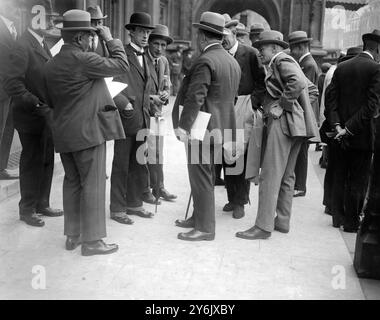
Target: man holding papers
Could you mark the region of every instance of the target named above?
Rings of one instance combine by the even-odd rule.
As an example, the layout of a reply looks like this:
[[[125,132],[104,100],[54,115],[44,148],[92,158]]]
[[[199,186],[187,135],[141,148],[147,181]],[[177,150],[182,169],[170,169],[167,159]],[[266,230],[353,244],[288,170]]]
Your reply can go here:
[[[198,46],[202,53],[194,63],[189,73],[184,79],[175,103],[172,115],[174,128],[178,139],[186,143],[188,147],[188,170],[193,199],[193,215],[188,220],[176,220],[177,227],[193,228],[190,232],[178,234],[178,239],[192,241],[213,240],[215,236],[215,209],[214,186],[214,149],[220,151],[224,141],[223,136],[229,131],[235,131],[236,127],[234,104],[238,91],[241,74],[239,65],[234,58],[223,49],[221,43],[224,33],[224,17],[218,13],[206,12],[201,15],[200,23],[195,23],[194,27],[198,28],[197,37]],[[190,138],[191,131],[200,111],[207,113],[211,116],[208,123],[206,137],[203,142]],[[199,134],[201,130],[191,135],[202,139],[203,134]],[[212,130],[214,138],[209,137]],[[184,107],[180,115],[180,106]]]
[[[118,250],[118,246],[114,244],[107,244],[100,240],[106,236],[105,209],[106,166],[106,141],[111,140],[124,139],[125,136],[119,113],[108,91],[104,78],[116,76],[128,71],[128,62],[121,41],[113,38],[107,27],[100,27],[96,29],[90,26],[90,13],[80,10],[69,10],[63,16],[62,37],[65,43],[59,53],[46,64],[45,75],[49,105],[53,107],[53,135],[56,151],[60,153],[65,173],[63,185],[63,199],[65,223],[64,232],[67,237],[66,244],[66,250],[73,250],[82,242],[82,255],[110,254]],[[88,52],[92,41],[93,33],[97,29],[101,40],[105,40],[111,58],[104,58],[93,52]]]

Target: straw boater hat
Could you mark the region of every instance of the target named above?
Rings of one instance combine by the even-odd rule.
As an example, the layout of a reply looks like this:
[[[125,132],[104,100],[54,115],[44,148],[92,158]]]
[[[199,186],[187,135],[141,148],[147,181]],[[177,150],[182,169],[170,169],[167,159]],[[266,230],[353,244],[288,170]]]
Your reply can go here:
[[[288,43],[286,43],[283,39],[283,35],[281,32],[273,30],[267,30],[260,33],[259,38],[257,41],[252,44],[253,46],[257,48],[261,46],[261,45],[272,44],[276,44],[281,46],[285,49],[289,47]]]
[[[295,44],[308,42],[308,43],[312,41],[312,38],[308,38],[307,33],[304,31],[295,31],[291,33],[290,33],[288,37],[289,45],[293,45]]]
[[[250,30],[250,34],[260,34],[263,30],[264,32],[264,27],[262,23],[255,23],[251,25]]]
[[[129,30],[134,27],[140,27],[152,30],[156,28],[151,24],[151,16],[148,14],[144,12],[136,12],[138,13],[133,13],[130,18],[130,23],[125,25],[125,28]]]
[[[86,11],[75,9],[67,11],[63,14],[63,28],[61,28],[61,31],[96,31],[97,29],[91,26],[91,18],[90,14]]]
[[[220,14],[214,12],[210,12],[209,11],[202,13],[199,23],[193,23],[193,27],[201,29],[215,34],[222,35],[227,35],[228,33],[224,30],[225,24],[225,18]]]
[[[237,26],[236,27],[237,35],[248,35],[249,33],[246,29],[245,25],[244,24],[239,22]]]
[[[233,21],[232,19],[228,13],[224,13],[226,14],[223,14],[223,16],[225,20],[225,28],[229,28],[235,26],[237,26],[239,22],[239,21],[235,19]]]
[[[159,24],[158,23],[155,27],[155,29],[151,32],[150,37],[151,38],[157,37],[159,38],[163,38],[165,41],[166,39],[167,44],[170,44],[174,41],[173,40],[169,35],[169,31],[167,26]]]
[[[107,15],[103,16],[103,14],[99,5],[95,5],[97,6],[91,6],[87,8],[87,12],[89,12],[91,16],[91,20],[97,20],[106,19],[107,17]]]
[[[375,30],[372,31],[372,33],[368,33],[363,35],[362,38],[363,42],[367,40],[371,40],[376,42],[380,42],[380,30],[375,29]]]

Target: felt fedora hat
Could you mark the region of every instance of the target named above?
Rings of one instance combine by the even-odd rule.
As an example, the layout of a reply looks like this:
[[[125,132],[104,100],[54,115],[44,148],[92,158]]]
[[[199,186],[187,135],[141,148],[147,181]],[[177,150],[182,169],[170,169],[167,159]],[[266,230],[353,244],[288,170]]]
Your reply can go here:
[[[237,26],[239,22],[237,19],[232,19],[228,13],[224,13],[226,14],[223,14],[223,16],[225,20],[225,28],[229,28],[235,26]]]
[[[89,12],[91,16],[91,20],[97,20],[106,19],[107,17],[107,15],[103,16],[102,10],[101,9],[99,5],[95,5],[97,6],[91,6],[87,8],[87,12]]]
[[[60,31],[96,31],[97,29],[91,26],[91,17],[89,12],[82,10],[74,9],[72,10],[66,11],[63,15],[63,26]]]
[[[367,40],[371,40],[376,42],[380,42],[380,30],[376,29],[375,29],[371,32],[373,33],[367,33],[362,36],[363,43],[364,42]]]
[[[224,30],[225,26],[225,18],[221,14],[213,12],[205,11],[207,12],[202,13],[199,23],[193,23],[193,27],[197,28],[213,33],[220,35],[227,35],[227,32]]]
[[[155,29],[151,32],[150,36],[150,40],[152,38],[161,38],[165,40],[166,40],[167,44],[171,44],[173,41],[173,37],[172,39],[169,35],[169,31],[167,26],[159,24],[158,23],[155,27]]]
[[[312,38],[308,38],[307,33],[304,31],[295,31],[291,33],[290,33],[288,37],[289,45],[291,45],[305,42],[309,42],[313,39]]]
[[[283,41],[283,35],[281,32],[273,30],[267,30],[262,32],[261,32],[259,36],[259,39],[252,44],[254,47],[258,48],[262,45],[271,44],[276,44],[282,46],[286,50],[289,46],[287,42]]]
[[[264,32],[264,27],[262,23],[255,23],[251,25],[250,30],[250,34],[260,34],[263,30]]]
[[[248,35],[249,33],[246,29],[245,25],[244,24],[239,22],[237,26],[236,27],[237,35]]]
[[[142,12],[136,12],[131,15],[129,24],[127,24],[126,23],[125,28],[129,30],[132,28],[136,27],[140,27],[152,30],[156,28],[151,24],[151,17],[148,13]]]

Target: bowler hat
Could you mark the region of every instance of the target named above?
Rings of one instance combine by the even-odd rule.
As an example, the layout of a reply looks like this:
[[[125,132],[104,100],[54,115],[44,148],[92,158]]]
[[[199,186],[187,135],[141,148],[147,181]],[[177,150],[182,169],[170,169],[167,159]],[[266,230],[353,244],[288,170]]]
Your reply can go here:
[[[97,29],[93,27],[91,27],[91,18],[90,13],[87,12],[82,10],[74,9],[72,10],[66,11],[63,15],[63,28],[61,28],[61,31],[96,31]]]
[[[245,25],[244,24],[239,22],[237,26],[236,27],[237,35],[248,35],[249,33],[246,29]]]
[[[375,29],[371,32],[373,33],[367,33],[362,36],[363,43],[364,42],[367,40],[371,40],[376,42],[380,42],[380,30],[376,29]]]
[[[252,44],[253,46],[257,48],[261,46],[261,45],[272,44],[276,44],[281,46],[285,49],[289,47],[288,43],[284,41],[283,40],[283,35],[281,32],[273,30],[268,30],[261,32],[259,36],[259,39]]]
[[[135,27],[140,27],[152,30],[156,28],[152,25],[151,24],[151,16],[148,14],[144,12],[135,12],[137,13],[133,13],[130,18],[130,23],[125,25],[125,28],[129,30]]]
[[[251,25],[250,30],[250,34],[260,34],[263,30],[264,32],[264,27],[262,23],[255,23]]]
[[[291,33],[290,33],[288,37],[289,45],[292,45],[300,43],[309,42],[313,39],[312,38],[308,38],[307,33],[304,31],[295,31]]]
[[[173,40],[169,35],[169,31],[167,26],[159,24],[158,23],[155,27],[155,29],[151,32],[150,37],[150,38],[154,38],[158,37],[159,38],[163,38],[165,41],[166,39],[167,44],[171,44],[173,41]]]
[[[102,10],[101,9],[99,5],[95,5],[97,6],[91,6],[87,8],[87,12],[89,12],[91,16],[91,20],[97,20],[106,19],[107,17],[107,15],[103,16]]]
[[[201,29],[215,34],[222,35],[227,35],[227,31],[224,31],[225,23],[225,18],[220,14],[214,12],[210,12],[209,11],[202,13],[199,23],[193,23],[193,27]]]
[[[228,28],[233,26],[237,26],[239,22],[237,19],[233,19],[232,21],[232,19],[228,13],[224,13],[226,14],[223,14],[223,16],[225,20],[225,28]]]

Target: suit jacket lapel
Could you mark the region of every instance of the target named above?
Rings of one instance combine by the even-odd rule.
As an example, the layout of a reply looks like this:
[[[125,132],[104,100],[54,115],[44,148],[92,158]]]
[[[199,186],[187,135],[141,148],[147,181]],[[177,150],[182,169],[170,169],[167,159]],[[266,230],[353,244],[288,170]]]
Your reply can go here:
[[[26,31],[26,35],[27,39],[31,45],[34,49],[35,52],[41,56],[46,60],[49,60],[51,57],[40,44],[34,36],[28,31]]]
[[[148,52],[148,50],[146,50],[146,55],[145,55],[147,63],[149,67],[150,76],[151,76],[154,82],[157,89],[157,91],[159,87],[159,83],[158,76],[159,76],[156,71],[155,67],[155,63],[152,59]],[[160,59],[159,62],[160,64]]]
[[[129,44],[126,48],[126,51],[128,59],[129,62],[134,65],[137,70],[140,74],[143,79],[145,80],[145,76],[144,71],[141,66],[137,58],[137,57],[132,48]]]
[[[242,59],[244,56],[246,52],[245,53],[244,47],[240,44],[238,44],[238,46],[237,50],[235,54],[235,59],[238,60]]]

